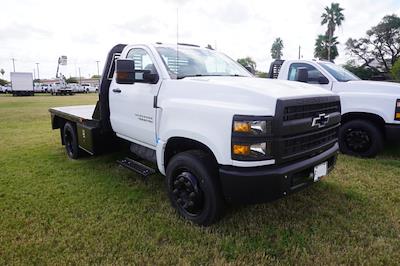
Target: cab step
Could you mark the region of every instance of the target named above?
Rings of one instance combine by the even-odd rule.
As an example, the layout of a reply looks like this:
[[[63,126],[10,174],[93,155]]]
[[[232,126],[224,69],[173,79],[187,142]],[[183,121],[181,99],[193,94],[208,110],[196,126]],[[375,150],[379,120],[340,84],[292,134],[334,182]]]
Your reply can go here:
[[[122,166],[139,174],[143,176],[144,177],[149,177],[147,176],[154,174],[156,171],[154,169],[143,164],[130,158],[126,157],[126,158],[119,160],[117,160],[117,163]]]

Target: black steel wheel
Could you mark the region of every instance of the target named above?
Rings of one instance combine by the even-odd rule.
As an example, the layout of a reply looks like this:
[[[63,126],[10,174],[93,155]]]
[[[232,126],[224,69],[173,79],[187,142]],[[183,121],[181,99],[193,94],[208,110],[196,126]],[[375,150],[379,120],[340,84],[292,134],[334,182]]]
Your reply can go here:
[[[383,139],[381,131],[372,123],[368,121],[364,120],[351,120],[342,125],[339,131],[339,143],[341,152],[346,154],[363,157],[373,157],[377,155],[382,149],[383,145]]]
[[[172,196],[177,204],[177,207],[190,216],[195,216],[199,214],[202,210],[204,205],[203,193],[198,183],[198,178],[186,169],[181,169],[178,174],[173,177],[172,184]]]
[[[199,225],[206,226],[210,225],[217,221],[222,215],[224,205],[221,192],[218,181],[217,167],[208,154],[202,151],[195,150],[178,153],[169,162],[167,167],[166,180],[168,195],[172,205],[182,217]]]
[[[72,159],[78,159],[80,154],[80,150],[79,149],[77,135],[75,127],[69,122],[66,122],[64,126],[63,134],[63,138],[66,151],[68,156]]]

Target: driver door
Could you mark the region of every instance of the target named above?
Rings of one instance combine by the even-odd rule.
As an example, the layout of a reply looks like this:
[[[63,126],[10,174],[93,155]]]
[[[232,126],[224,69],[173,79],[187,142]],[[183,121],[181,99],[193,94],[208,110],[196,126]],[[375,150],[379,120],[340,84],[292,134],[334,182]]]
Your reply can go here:
[[[110,111],[110,119],[112,127],[118,136],[136,143],[149,147],[156,147],[156,114],[157,110],[154,106],[154,98],[158,93],[159,88],[161,84],[161,79],[158,79],[157,84],[152,84],[143,80],[143,75],[135,73],[135,84],[117,84],[114,77],[109,93]],[[155,64],[155,60],[152,56],[151,51],[144,47],[133,47],[128,52],[126,58],[135,60],[135,70],[148,70],[153,74],[159,73]]]

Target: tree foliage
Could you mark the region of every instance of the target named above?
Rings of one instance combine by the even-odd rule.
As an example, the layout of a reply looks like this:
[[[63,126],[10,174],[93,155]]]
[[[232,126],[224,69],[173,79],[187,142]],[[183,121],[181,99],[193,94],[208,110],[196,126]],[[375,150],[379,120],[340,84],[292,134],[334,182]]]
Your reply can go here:
[[[327,30],[325,36],[327,36],[326,40],[325,40],[327,44],[327,60],[332,60],[338,55],[334,56],[333,57],[334,51],[334,46],[336,46],[337,38],[334,37],[334,33],[336,29],[337,26],[341,26],[345,18],[343,13],[342,12],[344,9],[339,6],[339,3],[331,3],[331,4],[330,8],[329,6],[325,7],[325,12],[321,15],[322,21],[321,20],[321,25],[327,25]],[[337,50],[336,48],[336,52],[337,54]]]
[[[5,73],[5,70],[2,68],[1,70],[0,68],[0,73],[3,77]]]
[[[281,59],[281,58],[283,55],[282,51],[284,47],[284,46],[283,42],[281,38],[276,38],[273,44],[272,43],[271,52],[271,57],[274,59]]]
[[[328,60],[332,60],[333,61],[338,55],[338,51],[337,46],[339,42],[337,41],[337,37],[334,37],[329,41],[329,37],[326,35],[318,35],[318,36],[315,42],[314,57],[320,59]],[[329,42],[330,42],[330,52],[330,56],[329,53]]]
[[[74,77],[68,77],[70,78],[66,79],[66,83],[78,83],[78,78]]]
[[[243,66],[246,67],[251,67],[254,71],[256,68],[256,62],[250,57],[247,57],[238,59],[237,58],[237,62]]]
[[[351,55],[363,61],[365,65],[374,68],[371,63],[374,59],[378,61],[382,70],[386,72],[389,72],[392,65],[394,65],[397,60],[400,56],[400,18],[394,14],[385,16],[378,25],[375,26],[368,30],[365,37],[357,39],[350,38],[346,43],[346,48]]]
[[[349,60],[351,61],[347,61],[345,65],[343,65],[343,67],[354,74],[360,78],[364,80],[370,80],[375,78],[373,77],[376,77],[380,75],[379,71],[378,71],[375,69],[369,67],[361,66],[356,65],[355,61],[353,60]]]
[[[9,82],[6,80],[0,78],[0,85],[3,86],[7,85]]]
[[[398,59],[394,64],[392,68],[390,73],[391,73],[392,78],[396,80],[400,80],[400,59]]]
[[[101,77],[101,75],[92,75],[91,78],[94,79],[100,79]]]

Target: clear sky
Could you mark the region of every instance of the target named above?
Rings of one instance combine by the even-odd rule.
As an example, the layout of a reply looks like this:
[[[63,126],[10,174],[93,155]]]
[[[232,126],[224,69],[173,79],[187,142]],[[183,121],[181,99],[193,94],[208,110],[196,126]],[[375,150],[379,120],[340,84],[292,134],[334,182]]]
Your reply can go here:
[[[324,0],[305,0],[301,1],[235,0],[140,0],[86,1],[70,0],[66,1],[50,0],[2,0],[0,4],[0,67],[6,71],[4,78],[8,79],[12,66],[11,58],[15,58],[16,71],[24,71],[33,72],[36,67],[35,63],[39,62],[40,78],[50,78],[55,76],[58,56],[68,55],[68,65],[60,70],[66,77],[78,75],[80,67],[82,76],[87,77],[97,73],[96,61],[100,60],[100,73],[109,48],[118,43],[142,43],[155,42],[176,43],[176,10],[179,9],[179,42],[194,43],[203,46],[210,44],[234,59],[249,56],[256,60],[258,70],[266,71],[271,61],[270,50],[273,40],[277,37],[281,37],[284,43],[283,58],[290,59],[297,58],[299,44],[304,58],[312,58],[315,39],[317,35],[325,32],[325,26],[320,26],[320,17],[324,7],[332,2]],[[369,28],[377,24],[385,14],[400,14],[400,0],[344,0],[338,1],[343,8],[346,20],[336,32],[340,40],[338,63],[345,63],[349,58],[344,49],[344,42],[350,37],[356,38],[362,37]]]

